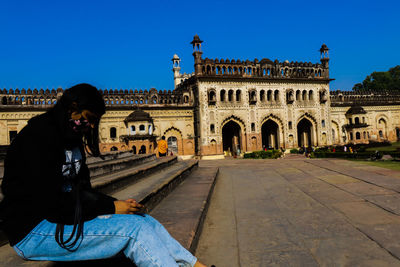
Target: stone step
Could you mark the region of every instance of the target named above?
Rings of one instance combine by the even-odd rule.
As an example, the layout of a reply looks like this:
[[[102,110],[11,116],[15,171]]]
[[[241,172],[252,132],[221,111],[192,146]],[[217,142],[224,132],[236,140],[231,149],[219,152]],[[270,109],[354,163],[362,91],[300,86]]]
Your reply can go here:
[[[218,173],[218,168],[211,168],[199,167],[172,192],[155,207],[149,214],[155,218],[163,224],[171,235],[187,249],[194,254],[195,252],[202,229],[204,220],[207,212],[210,200],[215,184]]]
[[[141,170],[137,167],[131,168],[136,170],[130,173],[134,176],[140,174],[148,174],[146,170],[163,166],[165,167],[154,173],[147,176],[143,179],[138,179],[120,178],[123,177],[129,177],[129,168],[120,172],[126,174],[118,176],[119,172],[110,175],[109,180],[104,177],[101,179],[95,179],[92,184],[101,190],[112,191],[111,195],[119,199],[134,198],[145,205],[149,211],[171,192],[175,187],[179,185],[186,176],[190,173],[192,169],[198,167],[198,160],[192,160],[176,162],[176,157],[168,157],[157,160],[157,164],[145,163]],[[78,266],[104,266],[116,265],[121,266],[133,266],[128,260],[123,258],[97,261],[92,261],[68,263],[41,262],[27,261],[22,260],[9,245],[5,245],[0,248],[0,266],[23,266],[27,265],[32,266]],[[132,181],[130,185],[121,183],[117,188],[103,186],[109,182],[113,181],[118,183],[119,179]],[[165,164],[169,162],[175,163],[171,165]]]
[[[87,157],[86,162],[88,165],[99,161],[109,160],[128,157],[130,157],[136,155],[131,152],[133,151],[117,151],[113,152],[102,153],[102,158],[96,157],[90,157],[92,156]]]
[[[114,172],[96,176],[91,181],[92,187],[106,194],[112,194],[116,191],[129,185],[145,177],[170,165],[177,163],[177,157],[175,156],[168,157],[158,158],[148,162]]]
[[[156,155],[152,154],[134,155],[130,154],[130,155],[124,157],[118,158],[114,158],[102,160],[98,160],[89,164],[88,165],[92,179],[98,176],[103,175],[109,173],[116,172],[126,168],[132,167],[146,162],[151,161],[156,159]]]
[[[118,199],[124,199],[133,198],[145,206],[149,212],[178,185],[188,176],[192,169],[198,166],[198,160],[187,160],[178,162],[171,166],[160,170],[160,171],[124,188],[120,186],[119,190],[112,194],[112,196]]]

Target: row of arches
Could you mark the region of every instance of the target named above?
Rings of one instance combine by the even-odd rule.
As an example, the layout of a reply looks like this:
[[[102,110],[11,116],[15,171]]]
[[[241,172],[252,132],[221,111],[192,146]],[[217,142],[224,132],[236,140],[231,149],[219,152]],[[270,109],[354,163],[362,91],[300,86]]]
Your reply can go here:
[[[254,135],[251,139],[251,146],[250,150],[256,150],[262,144],[262,148],[273,149],[279,149],[283,143],[283,134],[282,127],[278,122],[273,119],[268,119],[261,125],[261,144],[258,144],[259,140]],[[225,153],[240,153],[243,149],[244,128],[235,120],[230,120],[222,125],[222,148]],[[315,140],[314,129],[313,123],[308,118],[304,117],[297,123],[297,147],[309,147],[313,145]],[[295,145],[293,134],[289,137],[289,141],[294,143],[288,145]]]
[[[270,77],[295,78],[301,77],[314,78],[323,77],[323,70],[320,68],[291,68],[287,67],[283,68],[272,67],[267,67],[259,68],[261,67],[243,66],[217,65],[218,66],[208,65],[204,65],[202,68],[202,75],[238,75],[247,76]]]
[[[107,105],[122,105],[143,104],[176,104],[189,103],[189,96],[185,94],[182,98],[180,95],[174,95],[170,96],[154,96],[150,98],[148,97],[129,97],[131,98],[125,97],[127,98],[119,97],[104,97],[104,100]]]
[[[1,104],[4,105],[52,105],[56,104],[57,100],[55,96],[51,98],[40,97],[24,96],[8,96],[10,97],[3,96],[1,99]]]
[[[234,101],[238,102],[242,101],[242,93],[240,89],[235,90],[231,89],[229,90],[222,89],[219,93],[219,101],[222,102],[234,102]],[[280,99],[280,94],[279,90],[261,90],[259,93],[259,97],[260,101],[264,102],[269,101],[279,101]],[[208,99],[209,103],[214,103],[218,100],[217,99],[215,90],[209,90],[208,95]],[[249,93],[249,97],[250,101],[257,101],[257,91],[252,89]]]

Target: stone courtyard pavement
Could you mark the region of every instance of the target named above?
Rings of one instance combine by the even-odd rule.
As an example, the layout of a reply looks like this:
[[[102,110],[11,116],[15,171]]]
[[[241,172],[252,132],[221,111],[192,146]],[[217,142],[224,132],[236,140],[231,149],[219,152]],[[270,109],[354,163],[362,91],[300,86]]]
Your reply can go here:
[[[274,160],[249,160],[237,159],[213,161],[201,161],[200,166],[220,166],[220,171],[196,254],[199,259],[208,265],[214,264],[218,267],[251,266],[400,266],[400,172],[359,164],[349,161],[333,159],[289,158]]]

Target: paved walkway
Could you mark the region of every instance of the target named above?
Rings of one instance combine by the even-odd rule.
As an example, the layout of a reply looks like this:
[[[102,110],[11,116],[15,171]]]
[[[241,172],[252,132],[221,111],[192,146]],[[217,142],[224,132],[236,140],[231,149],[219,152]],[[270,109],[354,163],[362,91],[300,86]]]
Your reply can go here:
[[[209,265],[214,264],[218,267],[253,266],[400,266],[400,172],[364,165],[342,160],[328,159],[287,158],[276,160],[240,160],[201,161],[200,166],[220,166],[220,172],[196,254],[203,262]]]

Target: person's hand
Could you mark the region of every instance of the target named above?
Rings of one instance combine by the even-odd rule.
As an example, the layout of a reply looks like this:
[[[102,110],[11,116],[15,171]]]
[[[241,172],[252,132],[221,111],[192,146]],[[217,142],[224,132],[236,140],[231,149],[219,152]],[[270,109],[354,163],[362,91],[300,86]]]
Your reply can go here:
[[[144,207],[143,205],[136,202],[136,200],[132,199],[128,199],[126,200],[122,200],[114,201],[115,209],[115,214],[135,214],[133,213],[138,212]]]

